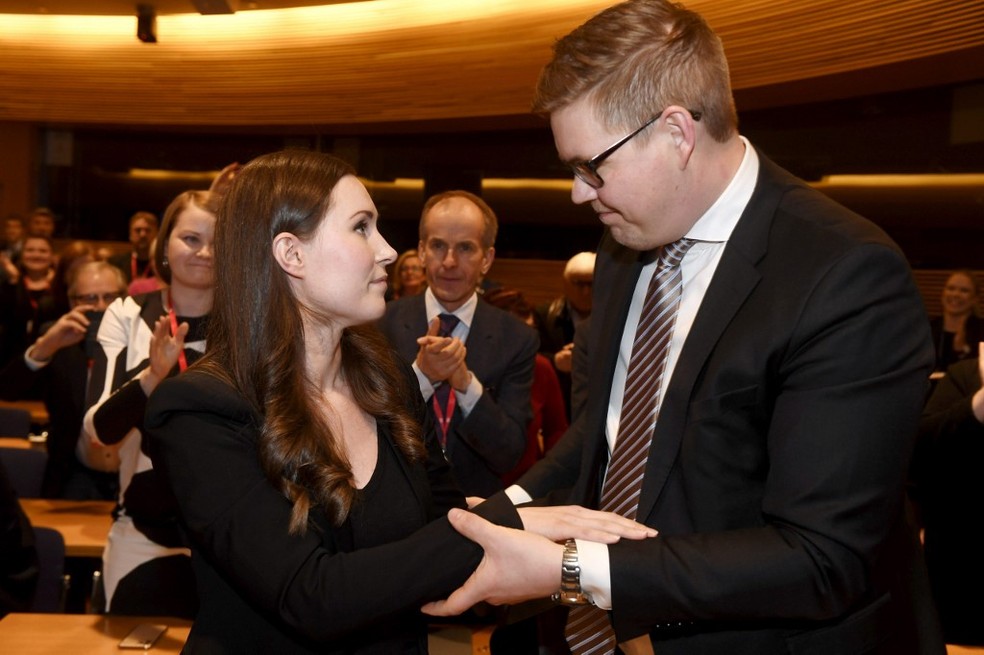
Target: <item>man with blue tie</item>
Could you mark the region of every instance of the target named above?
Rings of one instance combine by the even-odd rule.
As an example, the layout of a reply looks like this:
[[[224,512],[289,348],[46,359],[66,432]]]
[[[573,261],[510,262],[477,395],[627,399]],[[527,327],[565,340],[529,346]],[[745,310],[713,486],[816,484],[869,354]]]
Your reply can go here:
[[[433,410],[435,428],[460,486],[466,495],[486,497],[503,488],[500,476],[514,467],[526,449],[526,425],[530,417],[530,394],[538,339],[534,331],[510,314],[481,301],[477,289],[493,262],[497,220],[491,208],[480,197],[465,191],[449,191],[432,196],[424,205],[420,223],[418,248],[427,280],[427,292],[390,302],[379,326],[404,359],[412,363],[422,394]]]
[[[464,588],[424,611],[452,614],[482,599],[498,603],[550,596],[571,607],[565,634],[574,655],[609,655],[614,652],[671,655],[943,654],[943,649],[917,542],[904,514],[904,485],[933,356],[924,309],[904,256],[883,231],[782,170],[740,134],[723,44],[700,15],[668,0],[628,0],[598,14],[557,42],[538,83],[534,108],[549,117],[559,158],[573,170],[572,201],[590,205],[606,228],[597,251],[591,321],[574,336],[574,386],[588,391],[563,439],[507,492],[515,502],[570,503],[616,512],[660,531],[656,538],[605,543],[579,538],[558,544],[526,532],[498,528],[467,512],[451,510],[452,524],[485,548],[485,558]]]

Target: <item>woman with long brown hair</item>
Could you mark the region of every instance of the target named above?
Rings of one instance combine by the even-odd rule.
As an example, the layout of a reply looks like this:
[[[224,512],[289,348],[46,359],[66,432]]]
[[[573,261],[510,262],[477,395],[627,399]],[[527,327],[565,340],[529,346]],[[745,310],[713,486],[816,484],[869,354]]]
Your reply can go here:
[[[429,417],[412,370],[400,361],[371,323],[384,314],[387,266],[396,255],[377,230],[377,212],[367,192],[348,165],[331,155],[290,150],[260,157],[241,169],[220,208],[216,236],[216,291],[205,357],[187,373],[159,385],[146,412],[152,458],[176,496],[195,562],[200,608],[186,646],[186,653],[426,653],[426,621],[417,609],[427,601],[442,597],[466,579],[481,558],[481,549],[452,530],[444,514],[465,504],[430,428],[421,424]],[[522,524],[504,493],[476,508],[485,517],[516,528]],[[613,530],[642,536],[637,525],[622,521]]]

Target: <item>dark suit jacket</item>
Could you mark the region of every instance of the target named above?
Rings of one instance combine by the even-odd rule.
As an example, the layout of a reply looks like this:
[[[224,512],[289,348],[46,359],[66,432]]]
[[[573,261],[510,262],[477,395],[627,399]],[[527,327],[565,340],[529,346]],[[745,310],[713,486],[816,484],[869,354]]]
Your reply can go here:
[[[660,654],[919,652],[918,628],[927,627],[926,652],[943,652],[931,604],[913,609],[911,569],[921,566],[913,535],[903,522],[903,485],[933,358],[924,311],[904,257],[882,231],[811,189],[762,157],[757,186],[729,241],[685,343],[663,401],[641,493],[638,519],[660,530],[658,538],[610,545],[614,628],[622,641],[648,632]],[[535,498],[566,487],[570,501],[596,507],[600,476],[608,461],[604,425],[610,383],[631,295],[642,266],[641,257],[605,236],[598,251],[592,319],[588,329],[577,331],[576,377],[585,376],[593,392],[566,437],[518,483]]]
[[[18,400],[39,381],[43,384],[44,401],[50,416],[49,434],[46,446],[48,457],[42,487],[42,495],[47,498],[62,498],[66,482],[72,472],[86,468],[76,459],[75,451],[85,409],[88,360],[81,343],[58,350],[47,365],[38,371],[30,370],[24,361],[23,352],[9,361],[0,374],[0,398],[7,400]]]
[[[419,624],[419,646],[426,646],[424,619],[416,610],[428,601],[443,598],[464,581],[481,559],[481,548],[456,533],[444,517],[450,506],[464,506],[463,496],[451,483],[446,462],[430,431],[427,435],[428,460],[412,464],[398,456],[400,466],[410,483],[423,528],[408,537],[380,546],[343,552],[343,536],[316,507],[312,510],[315,523],[303,537],[287,535],[291,504],[268,481],[256,455],[260,420],[243,397],[222,381],[194,370],[162,382],[149,401],[146,422],[151,457],[177,498],[180,518],[188,533],[201,603],[184,653],[369,653],[395,622]],[[521,527],[518,516],[503,493],[476,510],[488,519],[513,527]],[[427,418],[423,402],[417,400],[414,409],[419,418]],[[386,423],[379,421],[379,430],[390,440]]]
[[[925,552],[933,590],[948,642],[984,644],[984,598],[977,592],[984,584],[984,560],[979,549],[984,533],[980,519],[984,503],[984,493],[980,481],[981,463],[984,459],[984,427],[973,414],[971,399],[981,387],[978,359],[962,360],[949,367],[944,378],[939,381],[925,407],[920,423],[920,434],[913,468],[925,526]]]
[[[455,477],[465,494],[487,497],[504,488],[500,476],[516,466],[526,449],[526,426],[532,415],[530,406],[534,363],[538,340],[535,332],[512,315],[479,300],[466,343],[466,365],[484,386],[484,393],[467,418],[456,408],[449,428],[446,449]],[[389,303],[379,326],[405,362],[413,363],[419,350],[416,339],[428,332],[424,296],[419,294]]]

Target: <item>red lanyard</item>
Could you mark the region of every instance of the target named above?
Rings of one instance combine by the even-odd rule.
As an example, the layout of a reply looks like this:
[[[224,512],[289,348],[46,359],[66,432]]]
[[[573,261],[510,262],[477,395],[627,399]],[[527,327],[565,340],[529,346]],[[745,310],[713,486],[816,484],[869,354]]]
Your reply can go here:
[[[137,270],[137,257],[136,253],[131,253],[131,280],[135,280],[138,279]],[[141,278],[146,277],[150,277],[150,262],[148,261],[140,275]]]
[[[176,335],[178,328],[177,318],[173,308],[169,289],[166,293],[168,314],[170,323],[171,333],[172,336]],[[186,357],[183,347],[179,352],[178,358],[179,368],[181,372],[184,372],[188,366]]]
[[[436,392],[432,397],[432,402],[438,422],[439,430],[439,439],[442,450],[446,448],[447,436],[451,420],[453,416],[456,404],[456,396],[453,388],[449,393],[446,414],[440,406]],[[449,384],[449,382],[444,382],[444,384]]]

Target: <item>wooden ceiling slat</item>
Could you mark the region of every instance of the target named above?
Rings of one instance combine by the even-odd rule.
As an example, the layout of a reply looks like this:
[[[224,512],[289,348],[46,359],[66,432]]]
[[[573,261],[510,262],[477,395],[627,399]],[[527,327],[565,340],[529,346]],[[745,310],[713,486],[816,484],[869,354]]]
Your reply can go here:
[[[315,26],[298,19],[315,13],[269,12],[264,31],[240,36],[235,20],[221,33],[210,35],[205,27],[166,34],[164,18],[159,21],[160,43],[151,46],[100,32],[98,39],[25,37],[0,31],[0,120],[82,123],[240,125],[338,124],[526,114],[539,68],[548,58],[553,41],[608,3],[587,1],[564,3],[530,1],[514,11],[491,13],[481,20],[454,20],[454,16],[422,19],[413,14],[413,1],[377,0],[372,6],[387,5],[384,19],[370,11],[344,13],[343,30],[333,32],[334,23]],[[731,63],[733,83],[737,89],[749,89],[958,53],[984,46],[984,3],[979,0],[857,0],[851,3],[827,0],[695,0],[690,6],[704,14],[723,39]],[[219,25],[185,18],[174,25]]]

